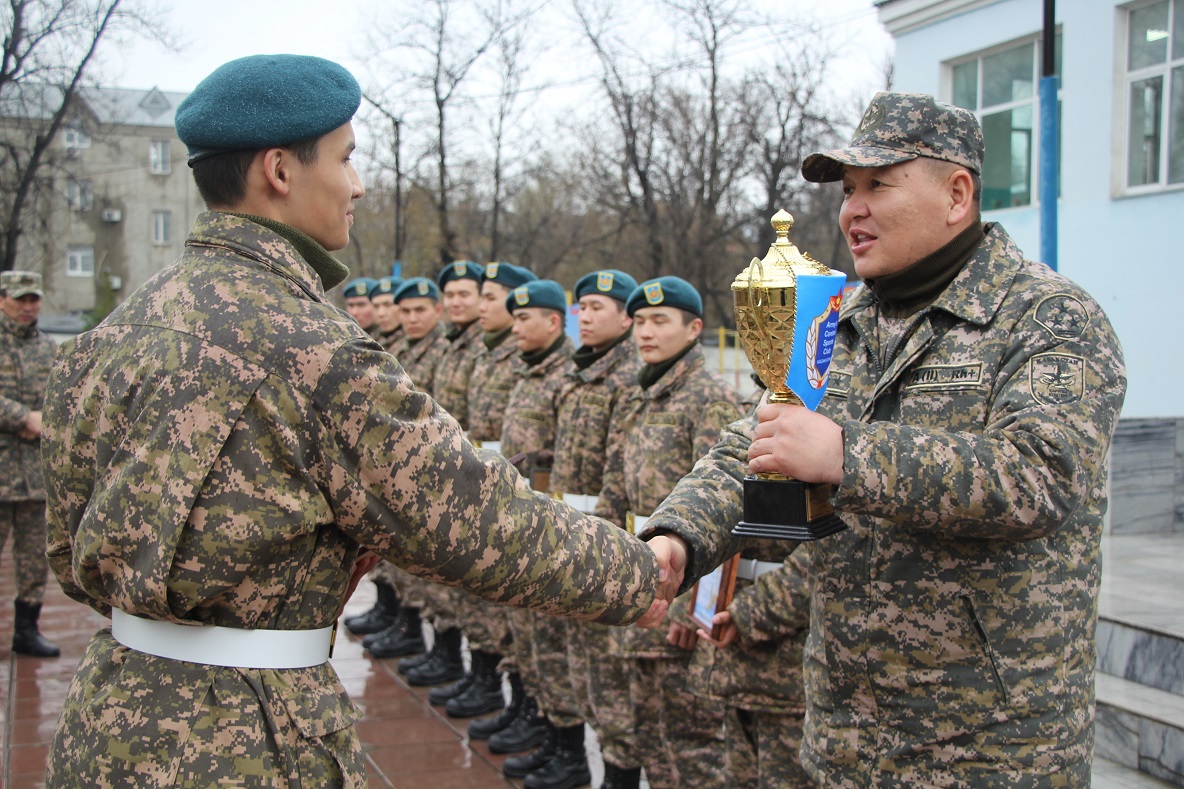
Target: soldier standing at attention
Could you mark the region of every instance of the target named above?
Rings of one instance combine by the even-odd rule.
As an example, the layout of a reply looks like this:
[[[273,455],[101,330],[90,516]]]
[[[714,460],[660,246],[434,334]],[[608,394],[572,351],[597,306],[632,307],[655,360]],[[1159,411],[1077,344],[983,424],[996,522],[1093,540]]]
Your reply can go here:
[[[504,303],[514,320],[512,332],[525,367],[523,374],[513,389],[505,412],[500,449],[505,457],[517,458],[516,465],[535,490],[547,490],[554,449],[558,400],[563,384],[563,374],[572,352],[572,341],[563,333],[568,300],[562,286],[552,280],[535,280],[514,289]],[[535,652],[548,646],[535,643],[535,625],[538,618],[532,611],[506,610],[512,637],[512,647],[504,668],[520,672],[527,694],[514,721],[488,739],[493,753],[517,753],[542,745],[540,752],[506,760],[502,772],[508,777],[521,778],[544,763],[555,746],[555,729],[538,707],[540,682]]]
[[[343,296],[345,300],[346,310],[366,332],[376,339],[379,329],[370,296],[371,291],[378,281],[367,277],[360,277],[349,282],[343,289]]]
[[[479,322],[483,330],[482,351],[475,364],[467,392],[470,421],[469,438],[476,445],[500,454],[503,419],[513,388],[524,372],[525,365],[512,338],[513,317],[505,305],[512,289],[538,279],[533,273],[523,267],[501,262],[490,262],[485,268],[479,307]],[[462,609],[462,629],[469,643],[472,662],[472,681],[468,687],[445,704],[446,713],[451,717],[468,718],[503,709],[497,716],[472,722],[467,730],[471,740],[485,740],[508,725],[516,718],[525,696],[520,674],[515,670],[509,672],[511,702],[505,706],[499,667],[512,639],[505,609],[469,595]]]
[[[369,293],[377,327],[374,337],[386,350],[391,351],[403,337],[401,311],[394,303],[394,294],[403,283],[401,277],[381,277]]]
[[[590,273],[577,280],[573,292],[579,306],[580,345],[568,366],[560,399],[551,486],[553,494],[580,511],[592,513],[601,487],[610,418],[617,405],[635,382],[640,363],[631,336],[632,321],[625,310],[625,302],[638,284],[630,275],[618,270],[607,269]],[[548,654],[541,670],[541,703],[558,729],[558,746],[551,760],[525,777],[528,789],[563,789],[591,782],[584,742],[585,720],[596,725],[589,697],[589,657],[598,669],[609,646],[607,627],[552,618],[539,622],[539,629],[563,631],[563,650]],[[615,766],[629,762],[616,754],[604,754],[606,781],[611,787]],[[627,712],[628,693],[622,694]],[[620,703],[622,695],[611,700]]]
[[[722,428],[741,416],[740,396],[707,370],[698,340],[702,330],[702,299],[689,282],[667,275],[641,284],[630,296],[625,307],[634,321],[633,334],[643,365],[625,403],[614,413],[602,489],[594,512],[632,531],[640,527],[676,484],[715,443]],[[673,615],[669,634],[631,628],[614,632],[619,640],[612,654],[625,656],[634,726],[616,734],[623,742],[609,744],[610,752],[636,753],[652,788],[728,786],[724,765],[723,703],[696,698],[688,688],[688,670],[694,631]],[[614,786],[637,788],[640,769],[622,764]],[[684,600],[675,607],[685,614]]]
[[[36,328],[43,297],[41,274],[10,270],[0,274],[0,466],[0,551],[12,534],[12,558],[16,574],[15,623],[12,652],[39,657],[58,657],[60,649],[41,635],[38,626],[49,568],[45,556],[46,525],[45,514],[45,491],[40,455],[43,405],[47,381],[56,349],[55,342]]]
[[[811,624],[805,651],[807,713],[801,761],[813,779],[827,786],[1086,787],[1091,781],[1100,545],[1106,503],[1107,452],[1126,390],[1122,350],[1102,308],[1078,286],[1041,263],[1027,261],[1000,225],[980,221],[983,136],[975,115],[922,94],[880,93],[873,99],[848,148],[810,155],[803,163],[802,176],[816,182],[841,181],[845,195],[838,219],[863,283],[842,305],[827,394],[818,410],[765,404],[754,418],[730,426],[711,453],[675,490],[647,525],[652,535],[683,537],[692,550],[671,557],[681,569],[689,559],[687,584],[737,548],[729,530],[740,518],[743,474],[771,472],[834,486],[831,502],[849,528],[810,546]]]
[[[47,384],[43,441],[51,566],[67,594],[114,620],[94,635],[73,679],[48,756],[47,787],[281,785],[360,788],[366,781],[362,750],[352,723],[359,717],[328,661],[334,619],[376,553],[435,582],[455,583],[492,600],[624,623],[663,613],[665,596],[681,579],[641,543],[528,488],[508,462],[471,447],[453,419],[414,385],[398,362],[324,297],[348,271],[327,252],[347,246],[354,205],[364,192],[351,161],[360,86],[344,68],[319,58],[270,54],[231,61],[206,78],[177,108],[176,123],[208,211],[199,215],[182,256],[135,292],[96,328],[64,344]]]

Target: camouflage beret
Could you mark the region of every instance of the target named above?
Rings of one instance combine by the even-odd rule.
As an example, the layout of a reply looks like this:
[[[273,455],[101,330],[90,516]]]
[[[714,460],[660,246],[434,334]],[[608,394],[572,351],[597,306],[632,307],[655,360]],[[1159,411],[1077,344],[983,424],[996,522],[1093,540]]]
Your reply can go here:
[[[537,276],[526,268],[512,264],[500,262],[491,262],[486,264],[484,271],[484,281],[492,281],[507,288],[512,289],[529,282],[537,280]]]
[[[811,154],[802,162],[801,173],[806,180],[821,183],[842,180],[843,165],[859,167],[881,167],[921,157],[931,158],[958,164],[977,174],[981,174],[984,144],[980,123],[972,112],[940,102],[930,95],[917,93],[880,92],[873,98],[848,147],[831,151]]]
[[[376,280],[366,277],[361,277],[351,281],[343,288],[343,296],[348,299],[349,298],[369,297],[370,290],[377,284]]]
[[[463,279],[475,280],[479,286],[484,278],[484,268],[472,261],[457,260],[445,267],[439,274],[437,278],[437,284],[442,289],[450,282]]]
[[[177,106],[175,122],[178,137],[189,147],[189,165],[209,156],[239,150],[255,150],[317,138],[347,123],[360,107],[361,93],[359,84],[349,71],[337,63],[317,57],[286,54],[248,56],[225,63],[208,76]]]
[[[577,281],[574,290],[574,295],[577,302],[583,295],[594,294],[603,295],[624,303],[638,286],[637,281],[631,276],[623,271],[612,269],[605,269],[586,274]]]
[[[367,295],[372,301],[376,296],[386,294],[393,295],[404,282],[400,277],[391,277],[379,278],[369,290]]]
[[[566,315],[568,306],[566,294],[563,288],[559,283],[552,280],[537,279],[514,289],[507,298],[505,303],[507,311],[513,313],[516,309],[529,308],[542,308],[554,310]]]
[[[407,280],[395,291],[394,300],[396,304],[407,298],[427,298],[439,302],[439,289],[435,282],[425,277],[416,277]]]
[[[38,273],[23,271],[5,271],[0,274],[0,289],[10,298],[19,298],[31,294],[43,298],[44,294],[42,287],[42,276]]]
[[[631,318],[639,309],[650,307],[672,307],[687,311],[701,318],[703,311],[701,295],[689,282],[674,276],[663,276],[643,283],[634,289],[626,303],[626,311]]]

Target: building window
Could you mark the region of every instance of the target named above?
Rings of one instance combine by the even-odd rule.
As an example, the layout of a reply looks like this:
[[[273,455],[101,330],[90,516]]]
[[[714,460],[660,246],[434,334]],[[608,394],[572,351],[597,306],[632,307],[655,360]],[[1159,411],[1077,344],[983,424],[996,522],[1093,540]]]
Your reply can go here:
[[[64,127],[63,136],[65,148],[69,151],[75,151],[79,149],[87,149],[91,147],[91,140],[84,128],[80,125],[75,124]]]
[[[171,172],[171,167],[169,141],[165,140],[155,140],[151,142],[149,169],[152,174],[167,174]]]
[[[68,247],[67,256],[66,275],[80,277],[94,277],[94,251],[92,246],[72,245]]]
[[[1127,113],[1126,186],[1134,191],[1184,183],[1184,0],[1162,0],[1127,10],[1126,96],[1128,102]]]
[[[155,245],[169,245],[171,242],[171,211],[165,210],[158,210],[153,212],[153,217],[152,240]]]
[[[1032,39],[1019,44],[1011,44],[949,64],[951,103],[974,112],[980,118],[986,151],[983,166],[983,210],[1031,206],[1036,188],[1034,175],[1036,171],[1038,127],[1038,90],[1041,54],[1040,40]],[[1061,34],[1056,33],[1054,49],[1055,74],[1061,74]],[[1060,101],[1058,97],[1058,118],[1060,114]]]
[[[90,179],[77,180],[70,177],[67,181],[67,202],[72,211],[89,211],[93,206],[93,185]]]

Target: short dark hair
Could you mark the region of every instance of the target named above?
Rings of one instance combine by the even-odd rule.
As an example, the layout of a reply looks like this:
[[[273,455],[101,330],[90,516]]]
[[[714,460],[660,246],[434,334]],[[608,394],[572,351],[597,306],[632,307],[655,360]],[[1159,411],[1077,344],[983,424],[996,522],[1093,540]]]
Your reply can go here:
[[[981,211],[982,199],[982,180],[981,176],[963,165],[927,157],[920,157],[929,167],[931,176],[936,179],[944,179],[956,170],[965,170],[972,180],[972,201]]]
[[[200,195],[207,206],[234,206],[245,197],[248,169],[261,148],[222,153],[204,158],[192,164],[193,176]],[[280,146],[291,151],[302,164],[309,165],[316,163],[320,136]]]

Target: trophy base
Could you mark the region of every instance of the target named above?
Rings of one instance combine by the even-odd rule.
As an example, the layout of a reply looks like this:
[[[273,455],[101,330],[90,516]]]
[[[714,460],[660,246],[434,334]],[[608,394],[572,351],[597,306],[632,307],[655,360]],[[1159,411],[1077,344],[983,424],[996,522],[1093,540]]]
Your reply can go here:
[[[818,540],[842,530],[847,527],[828,502],[832,485],[808,483],[796,480],[759,478],[751,475],[744,478],[744,519],[731,531],[734,536],[802,541]]]

